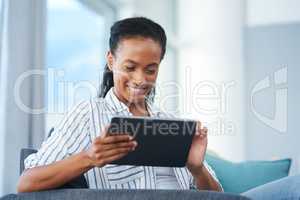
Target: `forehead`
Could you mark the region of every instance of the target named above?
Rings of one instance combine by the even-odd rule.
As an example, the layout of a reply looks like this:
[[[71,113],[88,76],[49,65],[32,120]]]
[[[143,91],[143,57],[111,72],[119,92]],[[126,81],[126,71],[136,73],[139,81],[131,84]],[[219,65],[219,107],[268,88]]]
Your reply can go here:
[[[137,37],[133,37],[135,38],[130,38],[122,39],[119,43],[115,53],[117,58],[121,60],[132,60],[139,63],[142,62],[155,62],[159,63],[160,62],[161,54],[161,47],[159,43],[149,38]]]

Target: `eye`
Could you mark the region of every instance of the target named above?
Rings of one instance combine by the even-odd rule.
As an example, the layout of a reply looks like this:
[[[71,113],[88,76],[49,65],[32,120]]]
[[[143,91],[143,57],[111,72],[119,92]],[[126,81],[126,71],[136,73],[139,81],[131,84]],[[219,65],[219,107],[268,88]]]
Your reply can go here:
[[[133,71],[135,67],[133,66],[126,66],[128,65],[124,66],[125,70],[128,71]]]
[[[154,67],[150,67],[148,68],[144,71],[148,74],[155,74],[156,72],[156,68]]]
[[[156,71],[157,70],[151,69],[147,69],[146,72],[148,74],[154,74]]]

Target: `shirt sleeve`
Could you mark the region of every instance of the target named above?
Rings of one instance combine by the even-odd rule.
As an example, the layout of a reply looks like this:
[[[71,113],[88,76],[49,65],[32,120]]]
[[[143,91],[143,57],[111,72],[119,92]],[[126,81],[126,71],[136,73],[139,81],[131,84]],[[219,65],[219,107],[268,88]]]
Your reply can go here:
[[[209,164],[204,160],[203,162],[204,166],[213,178],[218,184],[220,187],[223,192],[224,190],[221,183],[220,182],[217,177],[216,174]],[[194,177],[190,174],[191,178],[190,179],[190,189],[192,189],[199,190],[196,185]]]
[[[49,164],[63,159],[71,155],[83,145],[85,138],[89,138],[89,127],[90,101],[82,101],[75,106],[68,112],[60,123],[54,128],[54,132],[43,142],[39,150],[35,153],[29,155],[24,161],[25,170],[26,169]]]

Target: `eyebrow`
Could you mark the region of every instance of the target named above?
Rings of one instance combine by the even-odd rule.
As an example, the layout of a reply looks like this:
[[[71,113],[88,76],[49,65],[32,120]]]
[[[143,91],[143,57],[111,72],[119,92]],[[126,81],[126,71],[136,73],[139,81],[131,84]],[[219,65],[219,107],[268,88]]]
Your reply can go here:
[[[135,65],[139,64],[138,63],[132,60],[128,59],[127,59],[123,62],[129,62]],[[148,64],[147,67],[154,66],[158,66],[159,64],[155,62]]]
[[[138,63],[132,60],[128,59],[127,59],[123,62],[129,62],[133,64],[138,64]]]

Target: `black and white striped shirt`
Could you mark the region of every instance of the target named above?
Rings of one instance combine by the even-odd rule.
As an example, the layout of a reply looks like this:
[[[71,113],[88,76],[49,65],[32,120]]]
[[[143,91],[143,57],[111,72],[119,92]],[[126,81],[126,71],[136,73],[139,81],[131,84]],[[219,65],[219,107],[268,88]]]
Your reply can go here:
[[[38,166],[45,165],[64,159],[69,156],[80,152],[88,148],[91,144],[94,138],[100,136],[103,128],[110,123],[111,118],[116,115],[131,116],[128,107],[117,98],[111,87],[105,98],[96,98],[92,100],[81,102],[71,110],[56,128],[49,138],[43,142],[41,147],[38,152],[30,155],[24,160],[26,169]],[[102,167],[96,167],[88,171],[84,175],[90,188],[99,189],[156,189],[156,168],[149,166],[135,166],[113,165],[109,164]],[[181,168],[172,168],[181,189],[195,189],[194,179],[186,167]],[[172,117],[172,115],[161,111],[153,106],[149,103],[146,103],[151,116],[156,117]],[[214,172],[208,164],[204,162],[205,166],[216,181],[219,182]]]

